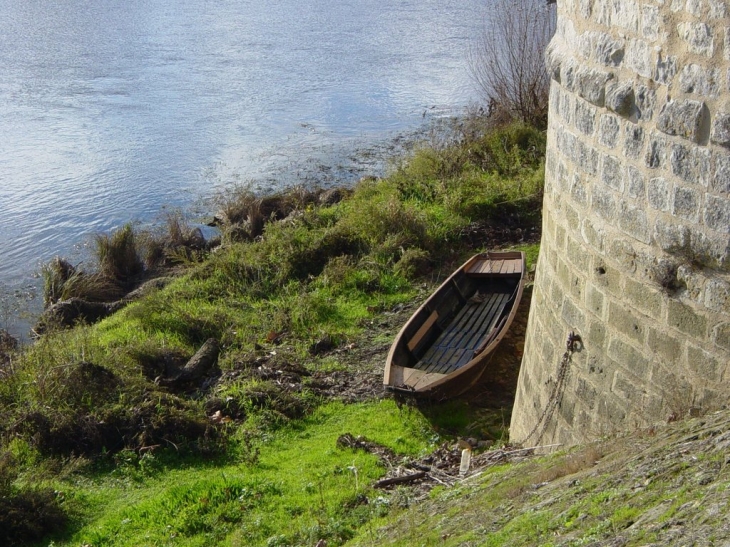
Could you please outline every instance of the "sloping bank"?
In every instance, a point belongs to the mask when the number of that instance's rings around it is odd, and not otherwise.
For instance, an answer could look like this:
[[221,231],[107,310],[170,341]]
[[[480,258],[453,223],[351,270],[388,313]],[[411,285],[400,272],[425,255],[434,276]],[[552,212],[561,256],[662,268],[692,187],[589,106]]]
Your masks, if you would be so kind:
[[[432,447],[441,434],[455,432],[454,416],[402,409],[392,402],[367,402],[379,395],[381,355],[413,305],[465,255],[477,249],[519,244],[536,253],[541,196],[544,135],[524,125],[458,134],[450,146],[419,149],[382,180],[364,180],[338,198],[321,199],[321,193],[295,189],[278,196],[264,198],[238,187],[220,200],[221,242],[205,242],[179,218],[171,217],[165,234],[137,233],[129,227],[97,239],[97,265],[84,271],[60,260],[46,271],[48,306],[74,299],[97,304],[121,303],[112,315],[95,324],[61,328],[50,319],[35,344],[18,352],[10,351],[0,365],[0,539],[10,544],[100,545],[258,545],[341,544],[373,517],[390,511],[392,498],[374,494],[369,484],[385,471],[373,454],[356,454],[333,443],[340,434],[368,435],[397,454],[413,456]],[[138,299],[125,296],[144,280],[168,274],[175,269],[172,281],[148,284]]]

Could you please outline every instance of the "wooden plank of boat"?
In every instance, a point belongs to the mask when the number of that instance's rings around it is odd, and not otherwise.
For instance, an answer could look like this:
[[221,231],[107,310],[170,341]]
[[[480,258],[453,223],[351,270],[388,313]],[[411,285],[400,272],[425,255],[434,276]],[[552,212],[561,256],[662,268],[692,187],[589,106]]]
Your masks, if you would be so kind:
[[391,389],[426,395],[456,394],[467,389],[480,378],[492,354],[512,322],[521,298],[524,285],[524,252],[491,252],[476,255],[463,264],[434,292],[403,327],[393,343],[386,362],[384,384]]

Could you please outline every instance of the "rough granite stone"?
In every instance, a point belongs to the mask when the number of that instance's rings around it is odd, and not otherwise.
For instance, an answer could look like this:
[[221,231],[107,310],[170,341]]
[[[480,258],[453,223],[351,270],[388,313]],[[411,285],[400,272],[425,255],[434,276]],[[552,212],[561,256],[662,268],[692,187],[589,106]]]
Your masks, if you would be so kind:
[[716,192],[726,194],[730,193],[730,157],[725,153],[715,155],[715,164],[716,164],[714,176],[712,182],[712,189]]
[[669,190],[670,186],[666,179],[661,177],[657,177],[649,180],[647,188],[647,197],[649,205],[653,208],[662,211],[669,211]]
[[638,109],[638,115],[641,120],[649,120],[653,117],[656,106],[656,92],[645,85],[637,85],[635,88],[635,94],[636,106]]
[[650,244],[652,239],[652,230],[648,220],[646,212],[643,207],[638,207],[630,205],[623,201],[621,204],[618,220],[619,228],[626,234],[639,241],[646,244]]
[[658,56],[654,71],[653,78],[656,81],[667,85],[671,85],[677,73],[678,67],[677,57],[669,55],[664,57],[661,53]]
[[611,188],[620,192],[623,191],[623,164],[617,157],[605,155],[607,156],[603,156],[601,174],[601,179],[604,184]]
[[655,134],[652,134],[649,141],[649,144],[646,155],[646,165],[654,170],[662,167],[666,164],[666,154],[667,144],[665,139]]
[[654,239],[662,250],[671,254],[683,253],[689,247],[690,241],[690,231],[685,227],[674,222],[667,222],[662,217],[658,217],[655,223],[654,230]]
[[704,219],[707,226],[716,231],[721,233],[730,234],[730,198],[726,197],[720,197],[707,194],[706,199]]
[[706,23],[682,22],[677,25],[677,30],[681,39],[686,42],[691,52],[711,58],[714,52],[714,42],[712,29]]
[[643,150],[644,142],[644,129],[639,125],[627,123],[625,129],[625,134],[623,152],[626,157],[632,159],[636,159],[640,158]]
[[628,44],[625,61],[626,65],[640,75],[649,78],[652,76],[653,67],[652,56],[652,48],[646,41],[631,39]]
[[671,146],[670,161],[672,173],[686,182],[705,186],[709,185],[711,152],[701,147],[693,146],[688,146],[680,144],[675,144]]
[[627,166],[627,192],[629,197],[642,201],[645,199],[645,180],[641,171],[633,166]]
[[724,18],[728,16],[728,7],[726,2],[722,0],[709,0],[709,7],[710,5],[709,15],[710,19],[719,19]]
[[692,93],[704,96],[710,96],[714,97],[718,96],[720,89],[721,74],[719,70],[715,68],[704,68],[697,64],[692,63],[685,65],[680,73],[679,80],[680,91],[684,93]]
[[599,107],[604,105],[605,101],[605,95],[606,85],[609,80],[613,78],[613,74],[592,69],[582,68],[576,73],[575,86],[578,95],[587,101]]
[[698,143],[700,129],[703,119],[705,107],[703,102],[692,100],[675,100],[668,102],[662,107],[657,124],[657,128],[668,135],[679,136]]
[[596,108],[584,101],[576,101],[574,117],[575,127],[582,133],[588,136],[593,135],[595,128]]
[[699,210],[701,197],[698,191],[690,188],[682,187],[675,187],[673,196],[672,213],[679,217],[695,222],[699,221]]
[[609,110],[613,111],[622,116],[629,116],[633,109],[635,100],[632,82],[626,81],[624,82],[611,82],[606,85],[606,92],[605,105]]
[[623,40],[615,40],[609,34],[601,33],[595,41],[595,57],[598,62],[606,66],[616,67],[620,66],[624,58],[625,52],[625,46]]
[[711,133],[710,135],[711,141],[717,144],[730,147],[730,114],[726,113],[719,113],[716,114],[712,123]]
[[592,208],[597,215],[605,220],[610,221],[614,220],[617,210],[615,199],[610,191],[601,189],[600,187],[594,187],[592,195]]
[[601,144],[609,148],[614,148],[617,144],[620,126],[618,119],[616,116],[609,114],[604,114],[600,116],[599,123],[599,128],[598,139]]
[[638,33],[639,23],[639,3],[630,0],[618,1],[614,1],[610,3],[612,7],[611,18],[611,24],[625,29],[634,33]]
[[641,8],[642,13],[641,24],[641,32],[644,39],[651,41],[656,41],[659,37],[660,33],[659,6],[643,5]]

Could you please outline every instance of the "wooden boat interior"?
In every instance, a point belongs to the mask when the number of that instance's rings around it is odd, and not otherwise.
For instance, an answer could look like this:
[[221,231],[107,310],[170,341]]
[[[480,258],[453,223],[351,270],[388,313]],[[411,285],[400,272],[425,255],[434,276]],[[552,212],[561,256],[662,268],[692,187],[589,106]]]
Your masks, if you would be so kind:
[[412,327],[404,331],[394,359],[403,366],[418,370],[423,374],[447,375],[461,368],[486,349],[499,333],[508,316],[518,289],[523,263],[520,253],[514,253],[514,257],[508,256],[503,260],[492,260],[486,255],[477,258],[449,279],[436,298],[430,299],[417,313],[411,322]]

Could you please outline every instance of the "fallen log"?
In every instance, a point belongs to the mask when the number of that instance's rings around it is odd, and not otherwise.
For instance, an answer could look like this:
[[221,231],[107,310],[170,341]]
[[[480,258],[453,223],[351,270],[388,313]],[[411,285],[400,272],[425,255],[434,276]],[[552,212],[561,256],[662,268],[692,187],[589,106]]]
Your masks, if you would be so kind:
[[415,473],[403,476],[384,479],[378,481],[374,484],[374,488],[384,488],[396,484],[402,484],[411,482],[422,479],[426,477],[426,472],[421,471]]

